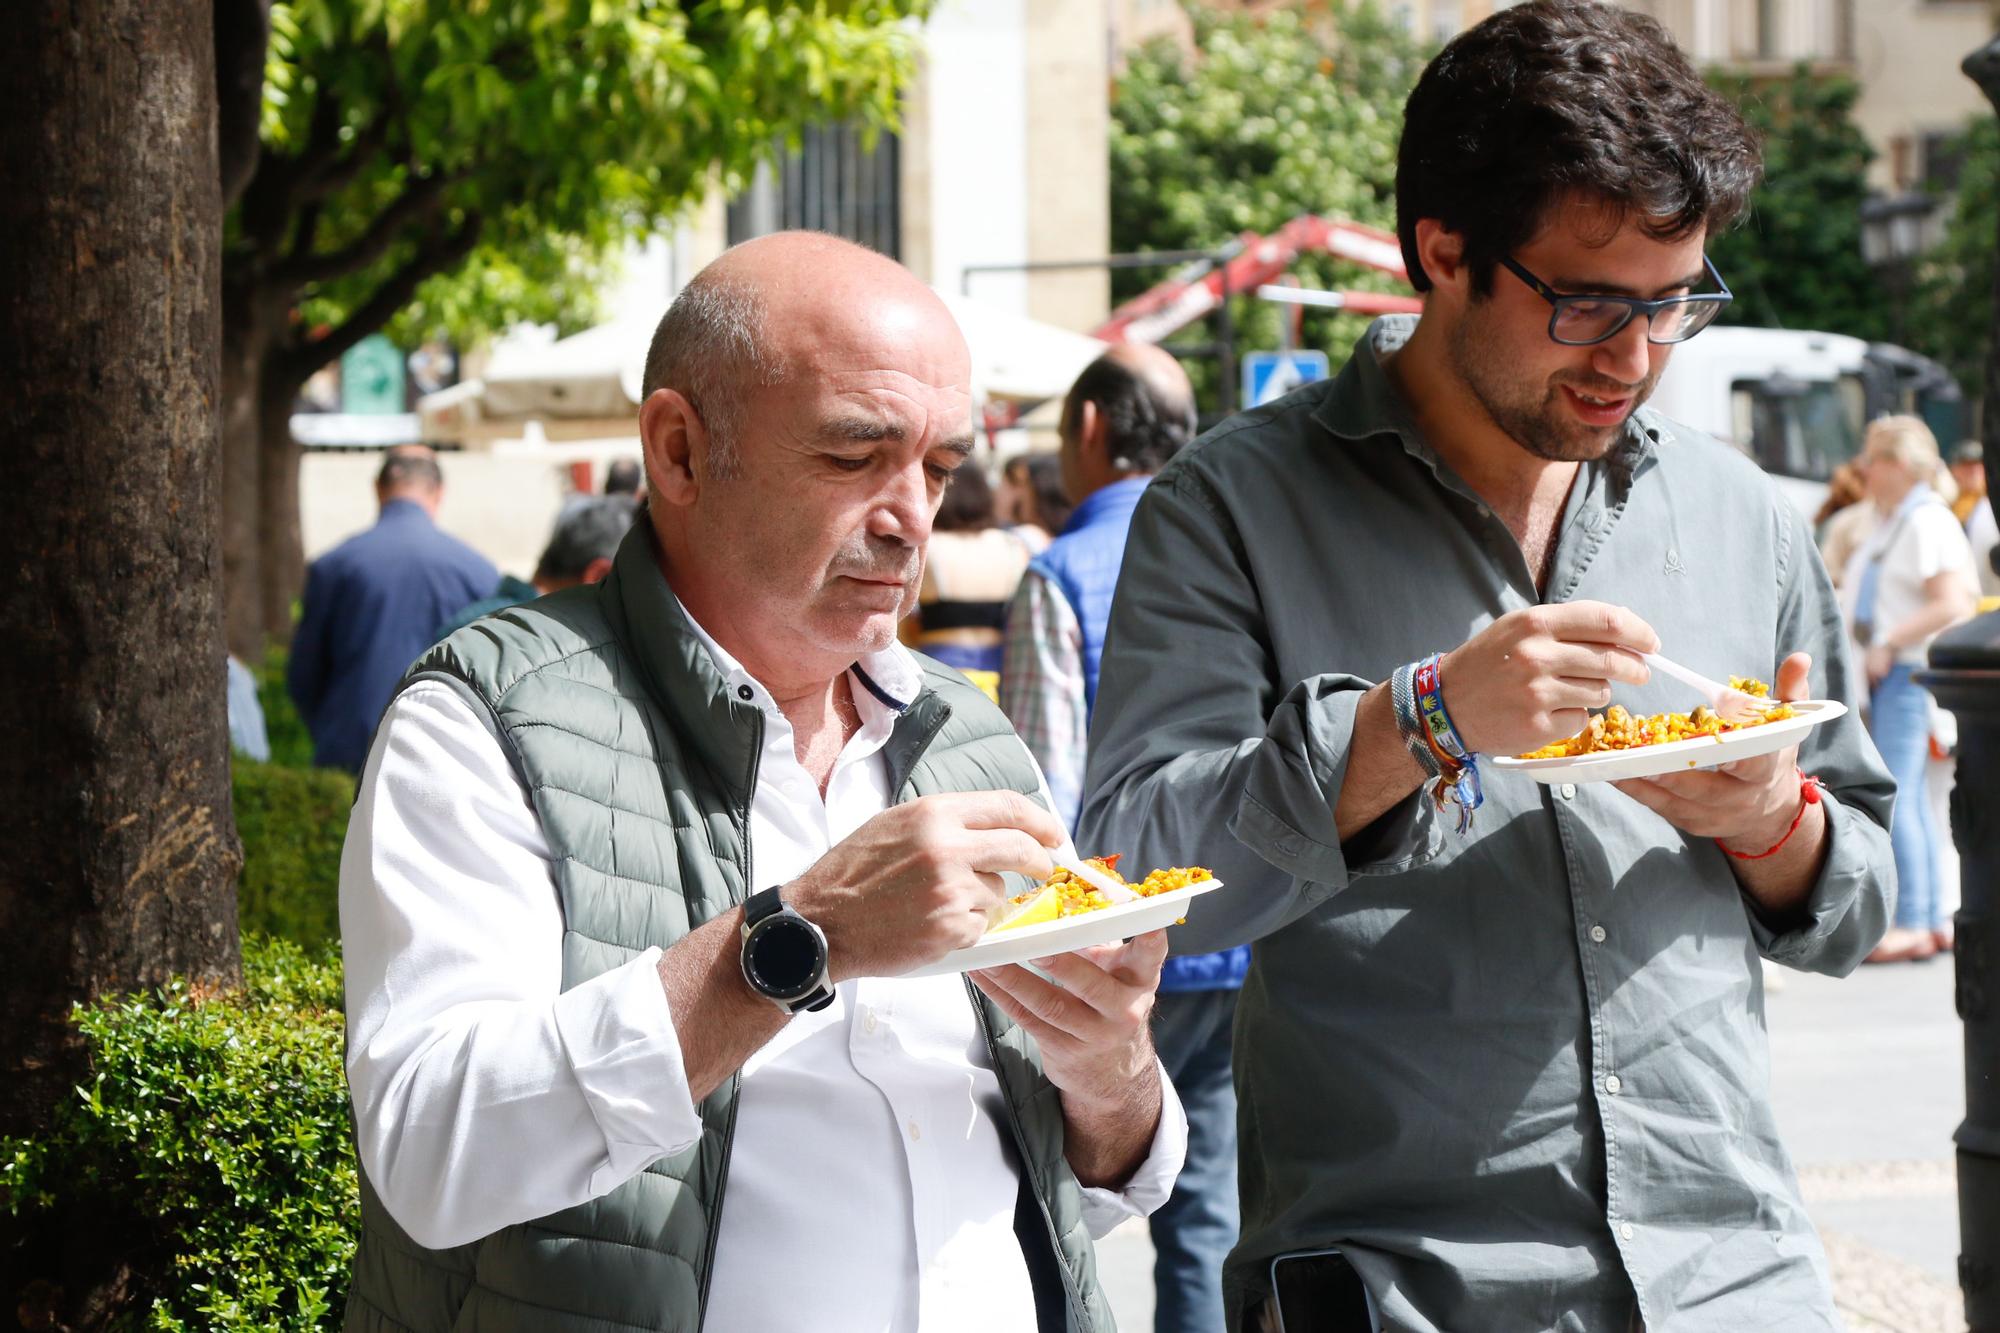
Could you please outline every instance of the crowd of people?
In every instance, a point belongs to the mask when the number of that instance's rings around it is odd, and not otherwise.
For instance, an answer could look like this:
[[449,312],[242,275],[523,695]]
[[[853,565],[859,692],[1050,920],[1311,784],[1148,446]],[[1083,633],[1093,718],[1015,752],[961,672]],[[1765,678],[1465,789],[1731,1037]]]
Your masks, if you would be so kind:
[[[1397,170],[1399,238],[1425,313],[1377,320],[1337,376],[1197,434],[1188,376],[1159,348],[1116,346],[1083,371],[1061,405],[1055,450],[985,466],[972,427],[969,354],[936,294],[893,261],[825,235],[787,232],[738,245],[691,280],[661,322],[646,357],[638,459],[564,504],[533,574],[507,577],[437,526],[444,478],[428,450],[391,450],[378,477],[379,521],[313,563],[289,673],[321,761],[358,775],[340,886],[352,1089],[364,1214],[350,1328],[1108,1329],[1093,1240],[1145,1217],[1156,1247],[1157,1330],[1836,1328],[1824,1258],[1770,1113],[1762,965],[1835,973],[1952,948],[1926,771],[1950,735],[1912,673],[1935,636],[1972,614],[1994,524],[1975,453],[1944,462],[1922,421],[1877,420],[1814,529],[1744,456],[1644,406],[1669,356],[1727,301],[1705,244],[1740,215],[1760,170],[1756,139],[1653,21],[1585,0],[1529,0],[1463,32],[1426,68],[1408,104]],[[1568,736],[1614,697],[1658,709],[1676,697],[1640,660],[1662,650],[1712,675],[1769,675],[1776,699],[1846,698],[1858,708],[1773,755],[1659,778],[1546,787],[1481,765]],[[1023,965],[914,976],[979,937],[1006,895],[1080,853],[1211,869],[1225,884],[1172,930]]]

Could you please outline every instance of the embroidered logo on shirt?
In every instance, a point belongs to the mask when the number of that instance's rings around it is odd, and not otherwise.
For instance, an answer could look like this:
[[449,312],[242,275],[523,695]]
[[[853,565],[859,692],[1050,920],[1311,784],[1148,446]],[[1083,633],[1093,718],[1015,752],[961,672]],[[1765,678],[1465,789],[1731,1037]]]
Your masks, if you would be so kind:
[[1676,549],[1669,547],[1664,566],[1664,574],[1684,576],[1687,572]]

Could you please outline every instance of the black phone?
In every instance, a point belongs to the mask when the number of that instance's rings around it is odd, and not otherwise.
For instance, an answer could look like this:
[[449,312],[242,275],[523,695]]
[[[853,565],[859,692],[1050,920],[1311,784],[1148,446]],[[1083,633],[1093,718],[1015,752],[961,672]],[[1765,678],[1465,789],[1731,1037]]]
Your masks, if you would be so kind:
[[1337,1247],[1287,1253],[1274,1256],[1270,1269],[1272,1287],[1271,1318],[1264,1326],[1273,1333],[1379,1333],[1380,1324],[1373,1300],[1353,1266]]

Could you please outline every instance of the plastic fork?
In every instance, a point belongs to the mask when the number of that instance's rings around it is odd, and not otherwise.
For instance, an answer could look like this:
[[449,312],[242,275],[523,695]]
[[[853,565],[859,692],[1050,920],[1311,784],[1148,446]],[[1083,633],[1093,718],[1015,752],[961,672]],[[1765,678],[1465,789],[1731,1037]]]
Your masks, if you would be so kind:
[[1636,654],[1652,669],[1663,673],[1695,689],[1704,695],[1708,706],[1726,722],[1739,723],[1760,719],[1773,707],[1771,703],[1710,679],[1657,653]]
[[1056,865],[1082,879],[1104,894],[1109,901],[1117,903],[1137,900],[1139,895],[1110,875],[1090,865],[1081,858],[1058,857],[1054,858]]

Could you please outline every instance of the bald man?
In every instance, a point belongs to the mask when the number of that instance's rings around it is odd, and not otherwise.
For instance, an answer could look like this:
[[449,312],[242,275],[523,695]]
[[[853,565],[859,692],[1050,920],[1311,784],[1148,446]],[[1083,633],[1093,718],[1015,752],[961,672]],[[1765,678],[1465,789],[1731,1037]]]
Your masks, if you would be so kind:
[[[1058,429],[1063,482],[1075,509],[1055,541],[1032,562],[1009,608],[1000,691],[1001,706],[1042,767],[1065,827],[1075,824],[1085,771],[1087,732],[1107,623],[1134,508],[1152,476],[1195,434],[1196,415],[1189,380],[1176,358],[1157,346],[1124,343],[1104,353],[1083,372],[1066,397]],[[1153,1038],[1188,1118],[1186,1162],[1169,1202],[1150,1217],[1155,1253],[1156,1333],[1216,1330],[1223,1326],[1220,1268],[1237,1235],[1235,1111],[1230,1037],[1237,991],[1248,966],[1247,947],[1218,953],[1174,956],[1166,960],[1153,1017]]]
[[825,236],[782,233],[731,250],[689,284],[658,327],[648,358],[640,423],[650,503],[605,578],[458,631],[413,666],[387,715],[364,776],[341,869],[349,1051],[365,1220],[346,1322],[358,1329],[1095,1330],[1113,1326],[1093,1265],[1092,1238],[1165,1200],[1184,1150],[1185,1122],[1154,1055],[1147,1020],[1165,947],[1158,933],[1026,969],[906,977],[979,938],[1015,872],[1044,876],[1068,841],[1031,756],[976,688],[897,644],[895,628],[916,597],[932,515],[972,446],[968,350],[931,290],[887,259]]

